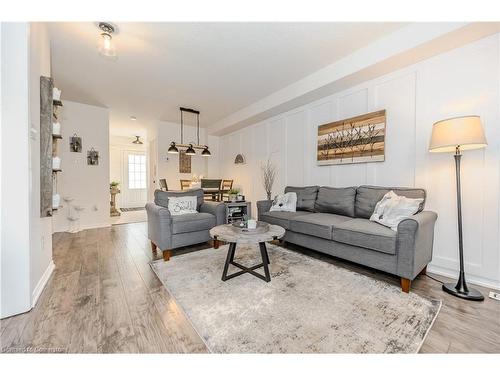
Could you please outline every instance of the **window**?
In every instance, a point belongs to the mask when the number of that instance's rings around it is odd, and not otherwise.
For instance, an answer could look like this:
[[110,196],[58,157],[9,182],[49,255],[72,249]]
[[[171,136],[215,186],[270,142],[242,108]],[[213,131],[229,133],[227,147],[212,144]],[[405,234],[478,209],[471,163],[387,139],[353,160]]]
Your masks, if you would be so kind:
[[146,189],[146,159],[145,155],[137,154],[128,154],[128,189]]

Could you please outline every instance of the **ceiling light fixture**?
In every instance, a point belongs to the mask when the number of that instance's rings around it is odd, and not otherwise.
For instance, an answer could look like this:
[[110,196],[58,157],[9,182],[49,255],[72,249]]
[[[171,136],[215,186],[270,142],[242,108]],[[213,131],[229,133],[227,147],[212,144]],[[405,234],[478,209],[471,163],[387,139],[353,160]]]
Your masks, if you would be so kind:
[[[179,153],[179,148],[186,148],[185,152],[187,156],[188,155],[196,155],[195,149],[202,149],[201,155],[206,157],[211,156],[208,145],[200,145],[200,124],[199,120],[200,112],[196,110],[188,108],[180,107],[181,120],[180,123],[180,143],[176,143],[175,141],[172,141],[169,148],[167,152],[172,154]],[[183,144],[183,112],[194,113],[197,117],[197,144],[193,144],[191,143],[187,144]]]
[[136,121],[138,119],[134,116],[130,116],[130,120],[132,121]]
[[98,25],[99,29],[103,32],[100,34],[99,53],[104,57],[112,60],[116,60],[117,58],[116,48],[114,46],[112,42],[112,35],[115,31],[115,27],[108,23],[104,22],[100,22]]
[[137,138],[131,143],[136,144],[142,145],[144,143],[140,140],[140,136],[134,136]]

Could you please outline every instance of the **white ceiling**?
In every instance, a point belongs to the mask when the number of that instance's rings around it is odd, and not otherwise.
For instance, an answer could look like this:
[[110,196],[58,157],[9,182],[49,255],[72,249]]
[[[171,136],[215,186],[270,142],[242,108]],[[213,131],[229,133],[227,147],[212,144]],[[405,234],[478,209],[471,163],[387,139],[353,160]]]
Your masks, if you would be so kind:
[[[201,110],[201,126],[208,126],[250,104],[328,65],[402,27],[402,23],[116,23],[119,32],[113,38],[118,54],[118,61],[108,61],[98,54],[99,31],[95,23],[48,23],[52,47],[52,71],[57,86],[63,90],[64,99],[110,108],[110,123],[113,133],[121,135],[145,134],[144,129],[152,122],[159,120],[179,122],[179,105]],[[137,116],[138,122],[128,120],[131,115]]]

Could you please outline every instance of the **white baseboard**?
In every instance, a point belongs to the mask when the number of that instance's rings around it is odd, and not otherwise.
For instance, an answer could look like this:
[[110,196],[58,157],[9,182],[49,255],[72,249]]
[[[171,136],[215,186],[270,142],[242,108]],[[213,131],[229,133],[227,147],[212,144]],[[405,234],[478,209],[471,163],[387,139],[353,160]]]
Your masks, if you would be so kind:
[[[466,280],[468,284],[473,284],[489,288],[500,290],[500,282],[495,280],[490,279],[476,276],[474,275],[466,274]],[[430,264],[428,264],[427,271],[434,274],[443,276],[448,277],[453,279],[457,279],[458,275],[458,271]]]
[[31,298],[32,303],[31,304],[32,308],[35,306],[44,288],[53,272],[55,268],[55,264],[54,264],[53,260],[51,260],[48,266],[40,279],[37,284],[32,293],[32,300]]

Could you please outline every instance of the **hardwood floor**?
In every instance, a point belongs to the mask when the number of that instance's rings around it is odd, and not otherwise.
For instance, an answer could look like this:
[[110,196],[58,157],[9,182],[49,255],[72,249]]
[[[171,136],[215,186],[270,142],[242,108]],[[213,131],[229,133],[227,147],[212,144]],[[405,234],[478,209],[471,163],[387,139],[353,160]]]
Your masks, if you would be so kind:
[[[149,267],[152,255],[146,232],[146,223],[136,223],[83,231],[77,234],[59,233],[54,235],[54,260],[56,268],[37,304],[30,312],[5,319],[0,321],[0,343],[2,352],[137,353],[204,353],[208,350],[179,307]],[[458,299],[444,293],[439,283],[425,276],[419,276],[412,284],[412,291],[426,297],[443,300],[443,307],[421,349],[421,353],[472,352],[500,353],[500,302],[488,298],[483,302],[471,302]],[[309,255],[399,286],[399,278],[314,252],[295,245],[285,246]],[[182,253],[209,247],[204,245],[182,249]],[[488,289],[478,288],[487,296]]]

